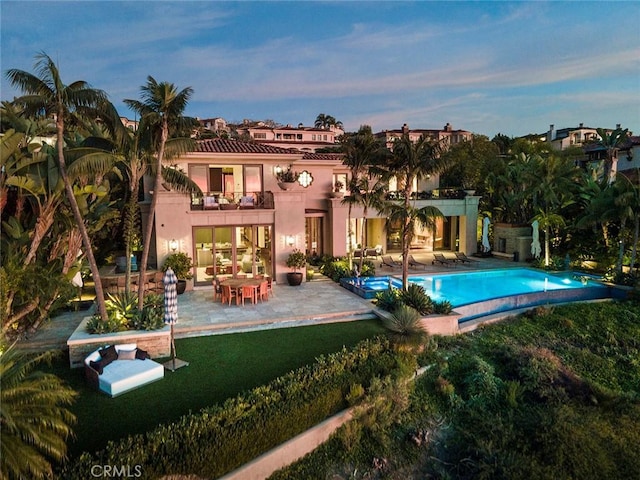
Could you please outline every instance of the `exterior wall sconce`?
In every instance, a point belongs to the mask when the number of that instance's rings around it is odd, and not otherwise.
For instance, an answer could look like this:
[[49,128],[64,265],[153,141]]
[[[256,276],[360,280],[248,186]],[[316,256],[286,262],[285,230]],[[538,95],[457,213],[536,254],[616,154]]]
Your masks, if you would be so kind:
[[283,171],[283,169],[280,165],[276,165],[273,169],[274,176],[276,176]]
[[178,248],[178,243],[176,239],[173,239],[169,241],[169,247],[172,252],[175,252]]
[[295,244],[295,237],[292,235],[287,235],[285,239],[286,244],[290,247],[293,247]]

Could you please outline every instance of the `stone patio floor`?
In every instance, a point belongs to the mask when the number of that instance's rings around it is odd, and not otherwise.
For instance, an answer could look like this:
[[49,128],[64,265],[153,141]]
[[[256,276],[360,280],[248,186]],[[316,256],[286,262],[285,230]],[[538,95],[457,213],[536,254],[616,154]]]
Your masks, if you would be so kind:
[[[278,328],[372,318],[372,303],[348,291],[324,276],[317,274],[313,280],[294,288],[285,284],[273,284],[274,294],[268,301],[238,306],[234,303],[230,306],[213,300],[213,287],[198,287],[178,297],[178,323],[174,326],[176,338],[247,331],[270,328]],[[39,351],[53,349],[66,349],[66,341],[84,318],[93,314],[89,311],[65,312],[53,318],[42,326],[35,334],[19,342],[19,346],[29,351]],[[410,269],[410,274],[430,273],[452,271],[466,271],[527,266],[526,264],[493,258],[477,258],[477,262],[470,264],[459,264],[454,267],[449,266],[431,265],[432,254],[411,252],[416,260],[427,263],[427,268]],[[378,259],[375,263],[378,275],[402,275],[401,269],[381,267]],[[446,253],[446,257],[453,257],[452,253]]]

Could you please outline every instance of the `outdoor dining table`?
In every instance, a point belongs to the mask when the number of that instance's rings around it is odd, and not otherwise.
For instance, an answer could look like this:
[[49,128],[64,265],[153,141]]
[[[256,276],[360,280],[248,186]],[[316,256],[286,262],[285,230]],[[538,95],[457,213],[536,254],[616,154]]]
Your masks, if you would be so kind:
[[253,303],[255,303],[257,299],[257,294],[261,283],[265,279],[245,278],[244,279],[238,278],[226,278],[228,279],[221,280],[220,284],[229,286],[237,292],[245,286],[251,286],[253,289]]

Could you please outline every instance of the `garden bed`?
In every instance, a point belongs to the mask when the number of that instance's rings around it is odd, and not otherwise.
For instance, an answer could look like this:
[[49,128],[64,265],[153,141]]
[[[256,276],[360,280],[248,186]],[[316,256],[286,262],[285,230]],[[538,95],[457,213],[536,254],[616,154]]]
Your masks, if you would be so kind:
[[127,343],[135,343],[140,348],[148,352],[152,358],[157,358],[168,357],[170,354],[170,329],[168,325],[159,330],[150,331],[136,330],[127,331],[103,334],[92,334],[87,332],[86,325],[91,317],[85,317],[67,341],[67,345],[69,349],[69,360],[71,368],[78,368],[83,367],[86,356],[100,347],[107,345],[115,345]]

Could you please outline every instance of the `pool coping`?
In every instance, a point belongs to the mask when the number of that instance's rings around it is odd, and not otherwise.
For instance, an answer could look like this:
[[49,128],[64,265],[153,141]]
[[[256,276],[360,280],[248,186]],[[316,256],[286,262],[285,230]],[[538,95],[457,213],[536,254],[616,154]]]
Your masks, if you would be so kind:
[[[597,281],[593,286],[526,293],[498,297],[488,300],[471,303],[455,307],[449,315],[431,315],[422,317],[421,322],[429,334],[452,335],[470,330],[469,326],[474,325],[471,330],[480,324],[489,323],[496,317],[503,318],[514,315],[539,306],[613,299],[621,299],[626,297],[626,290],[608,282]],[[570,275],[574,276],[589,275],[578,272],[556,271],[546,271],[529,267],[518,267],[525,269],[557,276]],[[340,279],[340,285],[357,295],[358,286],[348,278]],[[472,273],[468,271],[457,272],[443,272],[424,274],[413,274],[409,277],[416,277]],[[391,313],[374,307],[374,313],[381,319],[388,318]],[[402,279],[397,274],[379,276],[385,278]],[[473,271],[475,272],[495,272],[495,269]],[[378,292],[372,291],[373,295],[370,299]]]

